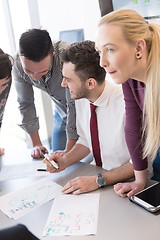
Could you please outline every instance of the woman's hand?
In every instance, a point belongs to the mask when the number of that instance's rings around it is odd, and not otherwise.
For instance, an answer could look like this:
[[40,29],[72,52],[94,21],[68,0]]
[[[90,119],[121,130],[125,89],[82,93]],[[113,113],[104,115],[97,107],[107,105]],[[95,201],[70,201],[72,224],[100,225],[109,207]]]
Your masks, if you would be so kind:
[[141,182],[133,181],[135,182],[120,183],[116,183],[118,184],[114,185],[114,189],[116,193],[122,197],[130,197],[140,191],[144,189],[145,188],[145,184]]

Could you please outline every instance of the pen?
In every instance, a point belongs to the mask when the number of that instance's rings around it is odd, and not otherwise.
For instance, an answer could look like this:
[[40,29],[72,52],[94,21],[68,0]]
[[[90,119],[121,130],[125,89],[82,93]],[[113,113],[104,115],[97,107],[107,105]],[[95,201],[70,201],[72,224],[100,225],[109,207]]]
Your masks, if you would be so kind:
[[56,162],[53,160],[50,161],[49,159],[49,155],[47,153],[46,154],[44,150],[41,150],[41,152],[43,155],[53,166],[54,167],[57,169],[59,168]]
[[46,169],[37,169],[37,171],[46,171]]

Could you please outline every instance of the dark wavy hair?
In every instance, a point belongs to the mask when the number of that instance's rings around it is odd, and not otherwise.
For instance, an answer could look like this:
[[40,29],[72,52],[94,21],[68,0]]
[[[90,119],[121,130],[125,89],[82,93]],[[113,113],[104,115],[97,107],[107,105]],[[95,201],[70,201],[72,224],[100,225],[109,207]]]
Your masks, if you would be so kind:
[[8,54],[4,53],[2,49],[0,49],[0,79],[6,78],[10,78],[11,77],[11,73],[13,62],[13,58]]
[[75,65],[75,66],[74,70],[80,79],[81,81],[85,81],[90,78],[94,78],[97,82],[99,84],[100,84],[104,82],[106,73],[104,69],[100,66],[99,61],[100,63],[100,58],[98,53],[95,49],[95,43],[92,41],[87,40],[85,41],[79,42],[71,44],[69,47],[62,51],[60,55],[61,60],[64,64],[70,62]]

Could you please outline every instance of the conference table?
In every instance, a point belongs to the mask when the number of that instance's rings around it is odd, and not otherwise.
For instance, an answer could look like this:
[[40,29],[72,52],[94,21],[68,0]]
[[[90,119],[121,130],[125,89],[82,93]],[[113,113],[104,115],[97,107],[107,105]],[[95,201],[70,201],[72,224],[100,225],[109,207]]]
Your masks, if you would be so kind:
[[[150,239],[159,240],[160,238],[160,215],[150,213],[141,207],[129,201],[129,199],[118,196],[114,191],[112,185],[95,191],[93,193],[100,193],[99,211],[98,218],[97,235],[79,236],[65,236],[43,237],[41,236],[54,200],[48,202],[16,220],[8,217],[0,210],[0,229],[6,228],[18,224],[23,224],[34,234],[40,239],[45,240],[82,240],[129,240],[152,240]],[[70,180],[78,176],[85,176],[94,175],[104,170],[99,167],[90,164],[88,163],[80,162],[73,165],[62,172],[50,174],[50,179],[62,186]],[[31,164],[35,161],[39,161],[31,158],[30,153],[31,149],[6,149],[6,153],[0,159],[0,167],[2,170],[4,166],[12,164],[29,163]],[[0,196],[8,193],[12,191],[20,189],[41,178],[37,178],[25,178],[5,180],[6,181],[0,181],[0,190],[1,188]]]

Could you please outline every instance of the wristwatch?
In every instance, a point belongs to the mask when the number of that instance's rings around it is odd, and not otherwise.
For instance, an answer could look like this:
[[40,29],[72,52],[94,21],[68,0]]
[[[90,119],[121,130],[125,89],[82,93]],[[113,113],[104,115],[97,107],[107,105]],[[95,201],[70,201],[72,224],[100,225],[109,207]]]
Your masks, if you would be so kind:
[[96,183],[97,183],[99,187],[104,187],[106,185],[106,181],[104,177],[103,178],[102,173],[98,173],[97,176]]

